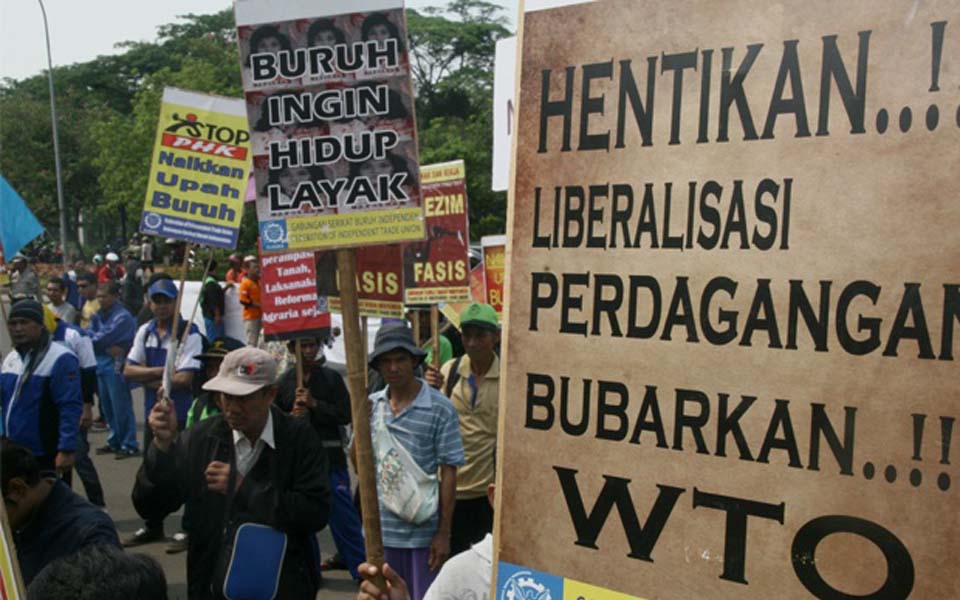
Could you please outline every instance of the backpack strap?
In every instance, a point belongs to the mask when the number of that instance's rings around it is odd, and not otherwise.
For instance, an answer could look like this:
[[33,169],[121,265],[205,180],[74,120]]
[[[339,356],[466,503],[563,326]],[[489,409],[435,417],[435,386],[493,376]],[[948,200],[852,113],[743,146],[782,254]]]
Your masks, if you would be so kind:
[[460,379],[459,368],[463,356],[461,355],[455,359],[455,360],[450,371],[449,377],[445,386],[445,394],[449,400],[451,396],[452,391]]

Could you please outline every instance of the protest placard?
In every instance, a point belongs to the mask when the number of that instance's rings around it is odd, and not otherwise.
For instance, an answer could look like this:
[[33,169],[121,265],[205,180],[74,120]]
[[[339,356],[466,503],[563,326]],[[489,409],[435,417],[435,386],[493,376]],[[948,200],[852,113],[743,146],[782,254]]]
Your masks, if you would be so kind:
[[496,310],[498,314],[502,314],[503,310],[504,281],[505,277],[505,256],[506,236],[502,235],[495,236],[485,236],[480,240],[483,254],[485,302],[489,304]]
[[427,241],[408,243],[404,245],[404,295],[406,304],[434,304],[442,302],[461,302],[470,300],[469,221],[464,162],[462,160],[422,167],[421,174],[427,229]]
[[459,316],[463,310],[469,306],[472,302],[483,303],[487,302],[484,284],[484,273],[483,262],[476,265],[471,271],[470,276],[470,282],[471,296],[470,301],[450,303],[445,303],[440,305],[441,312],[458,330],[460,327]]
[[[403,305],[403,270],[402,247],[399,243],[389,245],[364,247],[356,249],[356,271],[359,314],[365,317],[402,318],[404,314]],[[342,312],[339,279],[334,252],[317,252],[317,295],[328,296],[331,312]]]
[[960,4],[864,0],[787,2],[681,0],[609,1],[526,14],[521,34],[522,59],[513,188],[508,226],[506,320],[498,458],[497,599],[634,597],[678,600],[960,598],[955,559],[960,550],[955,420],[960,414],[956,362],[960,349],[960,207],[950,191],[960,186]]
[[497,40],[495,54],[494,95],[493,114],[494,120],[491,189],[495,191],[506,191],[509,185],[510,163],[515,117],[516,67],[517,37],[510,37]]
[[332,249],[424,239],[425,230],[420,187],[413,93],[402,1],[376,0],[312,3],[299,0],[280,3],[264,0],[243,0],[235,4],[247,112],[251,130],[257,191],[257,208],[263,252],[270,253],[309,249]]
[[316,295],[317,276],[314,252],[292,252],[261,257],[262,317],[264,337],[268,340],[286,340],[302,337],[328,337],[330,328],[330,315],[326,297]]
[[169,87],[164,90],[140,230],[144,233],[230,249],[236,248],[250,161],[248,132],[243,101],[191,92]]
[[4,505],[0,507],[0,545],[0,597],[4,600],[21,600],[26,598],[22,579],[13,538],[13,534]]

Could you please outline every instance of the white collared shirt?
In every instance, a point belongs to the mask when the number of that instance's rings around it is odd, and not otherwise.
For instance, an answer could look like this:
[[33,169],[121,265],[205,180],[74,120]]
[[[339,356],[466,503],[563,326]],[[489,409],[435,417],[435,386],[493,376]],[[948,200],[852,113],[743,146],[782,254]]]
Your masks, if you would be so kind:
[[254,445],[240,432],[236,430],[232,430],[233,439],[235,447],[237,468],[240,475],[245,476],[256,463],[262,452],[264,445],[267,445],[274,449],[276,448],[275,443],[272,411],[268,413],[268,419],[260,436]]

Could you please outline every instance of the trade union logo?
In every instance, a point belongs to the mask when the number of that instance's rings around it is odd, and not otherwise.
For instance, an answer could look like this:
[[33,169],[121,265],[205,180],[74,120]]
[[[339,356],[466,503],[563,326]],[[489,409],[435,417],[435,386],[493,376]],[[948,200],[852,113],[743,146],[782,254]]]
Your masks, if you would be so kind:
[[265,243],[274,246],[284,245],[286,242],[287,233],[286,228],[282,222],[273,221],[264,224],[261,232]]
[[518,571],[511,576],[501,587],[500,600],[553,600],[550,589],[546,584],[539,582],[531,571]]
[[144,228],[151,231],[155,231],[159,230],[162,224],[162,218],[159,214],[151,212],[145,212],[143,219],[143,224]]

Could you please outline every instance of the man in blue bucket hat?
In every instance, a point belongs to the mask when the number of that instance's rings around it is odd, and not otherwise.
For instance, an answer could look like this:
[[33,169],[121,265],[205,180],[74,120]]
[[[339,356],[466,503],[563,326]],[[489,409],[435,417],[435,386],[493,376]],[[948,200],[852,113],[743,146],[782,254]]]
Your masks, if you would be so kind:
[[[413,600],[420,600],[450,553],[450,537],[455,500],[457,467],[465,463],[457,413],[448,399],[415,375],[415,370],[427,355],[414,341],[411,330],[403,323],[390,323],[379,330],[369,360],[370,366],[377,370],[388,386],[371,395],[371,425],[373,433],[375,457],[383,457],[389,444],[402,446],[425,475],[440,473],[439,483],[433,482],[440,489],[426,490],[439,496],[436,512],[418,523],[399,514],[384,504],[384,479],[378,476],[382,533],[386,561],[407,581]],[[378,459],[378,473],[388,466]]]

